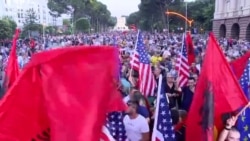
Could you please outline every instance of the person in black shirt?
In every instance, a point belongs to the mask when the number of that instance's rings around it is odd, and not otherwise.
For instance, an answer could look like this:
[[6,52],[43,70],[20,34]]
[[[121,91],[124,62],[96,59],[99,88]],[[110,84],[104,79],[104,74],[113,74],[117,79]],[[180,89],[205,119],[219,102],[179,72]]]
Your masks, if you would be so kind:
[[187,86],[182,88],[182,98],[181,105],[181,109],[186,110],[188,112],[190,108],[193,98],[195,87],[195,83],[196,83],[194,78],[192,77],[190,77],[188,81],[188,85]]
[[[175,82],[175,76],[170,73],[168,73],[166,77],[167,77],[166,81],[167,82],[163,83],[163,88],[165,93],[168,97],[169,101],[169,105],[170,109],[173,108],[175,108],[177,106],[178,100],[180,97],[180,93],[177,89]],[[178,107],[180,106],[179,104]]]
[[175,133],[176,141],[185,141],[185,131],[186,129],[185,122],[187,114],[186,111],[182,110],[172,109],[171,112],[172,123],[173,123]]

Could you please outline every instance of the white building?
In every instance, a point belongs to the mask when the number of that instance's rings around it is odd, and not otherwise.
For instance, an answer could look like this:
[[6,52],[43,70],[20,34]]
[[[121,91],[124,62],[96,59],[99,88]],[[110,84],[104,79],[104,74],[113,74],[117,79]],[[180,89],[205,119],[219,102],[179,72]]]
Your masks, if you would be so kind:
[[215,5],[215,10],[213,24],[213,30],[216,36],[219,37],[230,37],[238,39],[238,38],[242,39],[246,39],[250,41],[250,0],[216,0]]
[[57,26],[61,26],[62,24],[62,19],[60,18],[54,18],[50,15],[49,11],[50,11],[47,6],[47,4],[48,0],[0,0],[0,18],[2,18],[6,16],[10,17],[17,23],[18,27],[22,27],[25,20],[25,18],[27,10],[32,9],[34,10],[38,18],[37,23],[42,24],[46,26],[54,25]]
[[115,31],[126,31],[130,29],[126,26],[126,17],[119,17],[121,18],[117,18],[117,22],[114,28]]

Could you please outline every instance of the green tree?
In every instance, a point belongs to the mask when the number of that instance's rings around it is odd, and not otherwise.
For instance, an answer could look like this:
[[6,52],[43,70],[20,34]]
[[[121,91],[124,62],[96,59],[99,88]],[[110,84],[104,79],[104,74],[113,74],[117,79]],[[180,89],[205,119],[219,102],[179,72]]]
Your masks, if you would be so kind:
[[68,26],[66,27],[71,26],[71,21],[68,19],[63,19],[63,26]]
[[22,35],[20,36],[24,37],[37,36],[38,36],[42,34],[43,30],[43,25],[34,23],[35,24],[31,24],[25,25],[22,31]]
[[93,27],[96,32],[101,31],[107,30],[108,28],[113,26],[116,24],[116,20],[113,19],[109,10],[108,10],[106,5],[96,0],[49,0],[48,5],[49,9],[54,12],[57,12],[59,15],[64,13],[71,14],[72,14],[73,21],[76,21],[81,18],[88,17],[89,17],[91,25],[91,27]]
[[[178,27],[185,27],[185,21],[181,18],[177,16],[171,15],[167,16],[165,13],[167,10],[177,12],[183,15],[185,15],[186,10],[185,3],[181,0],[141,0],[141,2],[138,7],[139,7],[139,11],[132,13],[131,13],[127,19],[127,25],[132,24],[133,24],[137,25],[140,29],[145,30],[152,31],[156,29],[160,31],[164,28],[166,28],[167,23],[169,22],[170,28],[174,30]],[[209,1],[197,1],[189,3],[188,4],[188,19],[193,19],[194,21],[194,27],[202,28],[206,30],[211,30],[212,26],[212,22],[211,21],[213,18],[214,6],[215,0],[211,0]]]
[[45,33],[47,34],[54,35],[57,33],[57,27],[55,26],[47,26],[45,29]]
[[16,27],[17,29],[17,24],[16,23],[12,18],[8,17],[3,17],[2,21],[3,20],[6,21],[11,29],[11,33],[14,34]]
[[139,25],[140,19],[140,12],[138,11],[133,13],[132,13],[127,17],[126,21],[126,25],[128,26],[133,24],[137,26]]
[[38,19],[36,14],[34,10],[33,11],[33,7],[32,9],[28,9],[26,12],[24,25],[34,24],[38,22],[37,21]]
[[71,34],[72,32],[72,20],[68,19],[63,19],[63,23],[64,31],[65,33],[63,34]]
[[75,24],[75,28],[77,32],[89,32],[90,30],[90,25],[88,19],[82,19],[78,20]]
[[32,9],[28,9],[26,12],[24,25],[21,36],[23,37],[38,36],[42,34],[43,30],[43,25],[37,23],[37,21],[38,19],[36,14],[34,10]]
[[1,26],[0,31],[0,37],[1,41],[3,39],[8,39],[12,38],[13,33],[12,32],[11,26],[9,24],[6,20],[0,20],[0,28]]

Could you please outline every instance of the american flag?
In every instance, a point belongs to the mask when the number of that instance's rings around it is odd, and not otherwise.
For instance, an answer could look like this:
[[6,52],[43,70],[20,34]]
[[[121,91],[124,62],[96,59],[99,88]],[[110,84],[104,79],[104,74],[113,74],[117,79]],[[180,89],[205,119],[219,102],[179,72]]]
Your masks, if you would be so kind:
[[173,130],[171,115],[169,107],[169,104],[166,96],[164,92],[163,94],[162,81],[162,74],[159,78],[159,85],[157,99],[156,112],[154,125],[152,137],[152,141],[175,141],[175,134]]
[[141,92],[146,96],[153,96],[154,94],[154,90],[157,84],[156,83],[152,71],[150,63],[150,60],[147,52],[146,52],[142,36],[140,31],[138,34],[137,45],[134,53],[132,59],[131,64],[132,68],[138,71],[139,72],[140,92]]
[[178,72],[178,81],[179,87],[182,87],[186,85],[188,81],[189,73],[188,57],[187,53],[186,42],[185,37],[183,34],[183,39],[182,48],[180,53],[176,64],[176,68]]
[[104,141],[126,141],[127,139],[126,134],[125,127],[123,123],[123,119],[124,115],[122,112],[113,112],[109,114],[108,115],[106,120],[106,124],[104,128],[103,129],[103,133],[104,133],[106,137],[103,138]]
[[[241,139],[239,140],[244,141],[248,141],[250,137],[249,134],[250,136],[250,108],[247,108],[243,114],[239,116],[237,125],[239,130],[241,134]],[[248,63],[246,67],[242,76],[241,75],[240,83],[241,87],[245,94],[248,99],[249,100],[250,100],[249,93],[250,73],[250,61],[248,61]]]

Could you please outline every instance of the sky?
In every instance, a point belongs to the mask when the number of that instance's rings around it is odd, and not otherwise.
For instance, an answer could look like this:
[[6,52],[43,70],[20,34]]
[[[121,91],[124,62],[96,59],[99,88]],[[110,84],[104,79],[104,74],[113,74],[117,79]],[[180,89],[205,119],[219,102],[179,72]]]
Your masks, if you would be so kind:
[[127,16],[131,13],[138,11],[138,4],[139,4],[141,0],[97,0],[99,1],[106,5],[107,5],[108,10],[111,12],[111,15],[116,17]]

